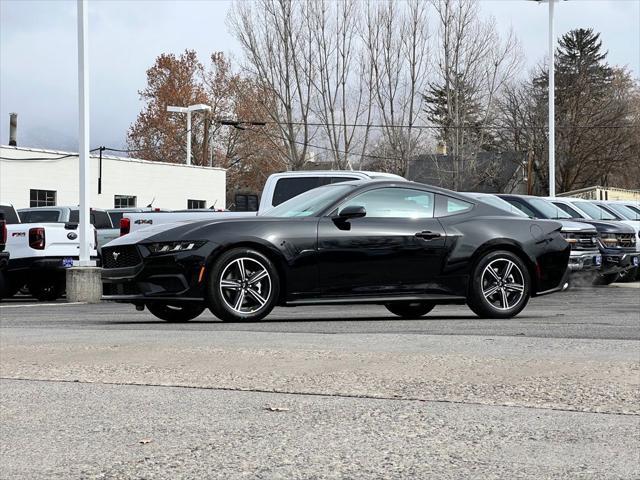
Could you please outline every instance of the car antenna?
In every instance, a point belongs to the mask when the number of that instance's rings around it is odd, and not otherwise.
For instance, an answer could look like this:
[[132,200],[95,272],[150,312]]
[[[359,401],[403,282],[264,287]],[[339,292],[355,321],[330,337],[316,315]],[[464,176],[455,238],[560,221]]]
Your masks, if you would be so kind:
[[153,197],[152,201],[145,207],[148,208],[152,208],[153,206],[153,202],[155,201],[155,197]]

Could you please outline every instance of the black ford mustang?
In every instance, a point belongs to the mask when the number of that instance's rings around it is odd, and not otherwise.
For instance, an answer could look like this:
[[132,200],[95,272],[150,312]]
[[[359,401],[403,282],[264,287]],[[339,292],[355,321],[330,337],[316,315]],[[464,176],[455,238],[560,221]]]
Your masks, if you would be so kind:
[[368,303],[385,305],[389,311],[402,317],[419,317],[429,312],[436,304],[465,303],[480,317],[509,318],[521,312],[531,296],[554,292],[564,287],[570,248],[560,233],[560,223],[524,218],[455,192],[410,182],[384,180],[347,182],[314,189],[283,203],[262,216],[220,219],[152,226],[110,242],[103,249],[105,299],[134,303],[140,310],[146,306],[155,316],[168,321],[185,321],[195,318],[207,307],[224,321],[261,320],[277,305],[285,306]]

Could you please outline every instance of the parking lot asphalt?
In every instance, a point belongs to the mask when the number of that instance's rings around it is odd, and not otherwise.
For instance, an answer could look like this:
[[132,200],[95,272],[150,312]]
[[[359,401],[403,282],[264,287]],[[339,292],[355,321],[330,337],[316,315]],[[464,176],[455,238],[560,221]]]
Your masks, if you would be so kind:
[[262,323],[223,324],[208,313],[187,324],[167,324],[123,304],[85,305],[41,304],[20,300],[0,303],[0,478],[594,478],[639,478],[640,466],[640,289],[633,285],[575,289],[565,293],[533,299],[522,315],[510,320],[479,320],[464,306],[441,306],[421,320],[398,320],[378,306],[277,309]]

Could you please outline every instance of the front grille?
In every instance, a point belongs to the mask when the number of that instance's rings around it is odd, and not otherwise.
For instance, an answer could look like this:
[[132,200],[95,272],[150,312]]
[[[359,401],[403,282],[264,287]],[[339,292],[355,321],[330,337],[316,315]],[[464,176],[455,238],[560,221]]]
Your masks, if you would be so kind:
[[107,269],[116,268],[132,267],[141,263],[142,259],[136,246],[132,245],[125,245],[127,246],[104,248],[102,250],[102,254],[103,268]]
[[591,250],[597,250],[597,238],[595,233],[579,233],[577,232],[572,234],[572,239],[576,240],[570,243],[572,250],[582,250],[586,251]]
[[635,242],[635,235],[633,234],[617,234],[616,236],[618,240],[618,245],[621,247],[626,248],[635,247],[636,243]]

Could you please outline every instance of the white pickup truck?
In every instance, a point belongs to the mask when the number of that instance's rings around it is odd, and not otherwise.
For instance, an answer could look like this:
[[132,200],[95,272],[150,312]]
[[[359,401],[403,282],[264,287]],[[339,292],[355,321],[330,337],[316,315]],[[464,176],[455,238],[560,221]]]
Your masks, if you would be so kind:
[[[2,272],[3,278],[0,298],[12,297],[19,289],[26,285],[33,296],[42,301],[54,300],[64,293],[66,284],[65,269],[73,266],[73,261],[79,258],[79,250],[78,227],[77,223],[19,223],[17,214],[6,216],[14,221],[7,221],[6,230],[6,250],[11,254],[6,269]],[[96,229],[92,227],[93,234],[90,244],[92,258],[97,258],[97,240]],[[10,206],[1,205],[2,210],[14,209]]]
[[258,210],[241,212],[235,211],[194,210],[190,211],[125,213],[120,221],[120,235],[124,235],[148,226],[182,221],[240,217],[262,215],[272,208],[306,191],[325,185],[347,181],[381,178],[404,180],[401,176],[389,173],[361,171],[333,170],[335,171],[292,171],[273,174],[267,178],[261,197]]

